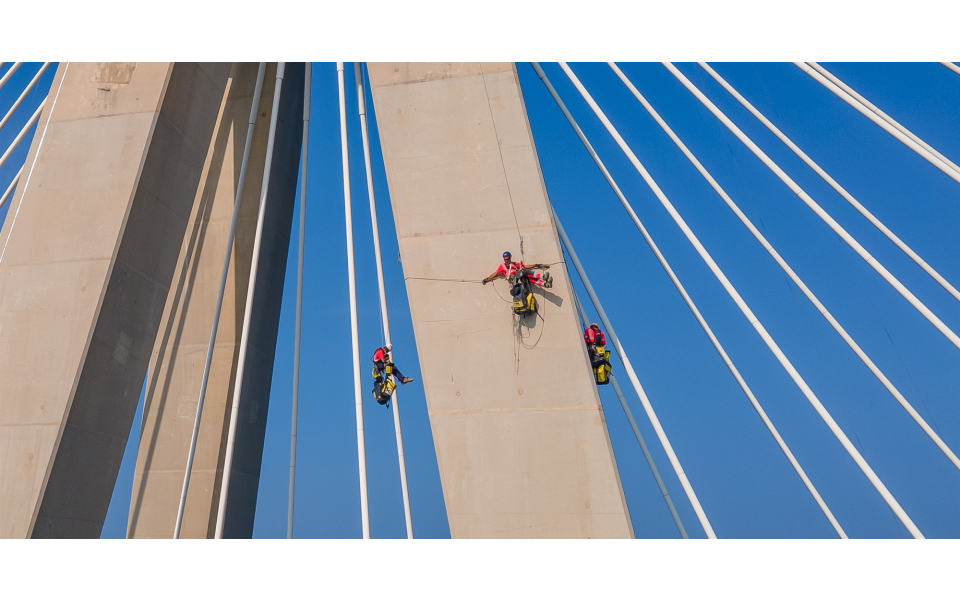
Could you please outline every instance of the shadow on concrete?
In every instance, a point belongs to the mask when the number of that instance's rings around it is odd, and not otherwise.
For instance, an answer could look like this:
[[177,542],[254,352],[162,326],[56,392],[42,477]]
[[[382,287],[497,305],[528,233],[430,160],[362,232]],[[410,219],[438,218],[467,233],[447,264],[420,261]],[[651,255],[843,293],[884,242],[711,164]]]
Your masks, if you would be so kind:
[[537,291],[539,291],[543,298],[559,308],[563,303],[563,299],[559,296],[545,289],[541,288],[537,288]]
[[[162,423],[178,349],[183,334],[194,283],[198,272],[200,258],[218,185],[228,139],[231,129],[244,132],[246,123],[235,120],[228,123],[220,122],[217,127],[214,155],[205,181],[197,216],[185,251],[184,264],[175,292],[167,323],[161,339],[144,400],[143,418],[145,423],[151,413],[155,416],[154,425],[148,438],[144,439],[145,431],[141,428],[138,453],[144,449],[144,442],[147,442],[141,478],[138,486],[133,495],[127,537],[134,537],[154,456]],[[159,390],[160,367],[168,354],[166,376]],[[155,410],[153,402],[157,397],[160,401]],[[236,67],[230,76],[236,81]],[[230,94],[232,90],[228,88],[224,94]]]

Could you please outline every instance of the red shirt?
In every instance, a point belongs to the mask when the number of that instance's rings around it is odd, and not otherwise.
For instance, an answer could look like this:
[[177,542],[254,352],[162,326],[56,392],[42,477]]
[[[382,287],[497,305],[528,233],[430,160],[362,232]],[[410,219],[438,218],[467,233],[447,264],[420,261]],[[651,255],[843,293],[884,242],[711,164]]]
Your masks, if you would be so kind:
[[386,362],[386,353],[385,349],[381,347],[376,350],[373,356],[373,362]]
[[526,267],[523,263],[512,261],[509,267],[505,264],[501,263],[498,267],[496,273],[501,274],[508,278],[514,274],[519,270],[525,269]]
[[595,331],[591,328],[587,328],[584,332],[584,339],[587,344],[595,344]]
[[601,330],[590,327],[585,330],[584,335],[585,342],[588,344],[594,344],[600,346],[605,346],[605,337]]

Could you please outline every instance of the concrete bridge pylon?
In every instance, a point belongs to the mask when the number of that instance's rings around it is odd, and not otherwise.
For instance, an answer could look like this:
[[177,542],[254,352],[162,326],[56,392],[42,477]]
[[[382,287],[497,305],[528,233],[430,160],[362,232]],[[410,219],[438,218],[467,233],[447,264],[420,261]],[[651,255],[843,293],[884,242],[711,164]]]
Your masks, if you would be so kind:
[[[239,161],[236,144],[242,148],[256,64],[204,63],[64,63],[59,65],[0,238],[0,500],[0,537],[91,538],[100,535],[146,374],[148,386],[130,528],[132,536],[167,537],[171,536],[196,403],[197,363],[193,341],[210,334],[210,286],[216,287],[224,252],[222,212],[231,210]],[[254,356],[244,374],[244,422],[230,490],[236,492],[228,513],[228,536],[250,537],[280,302],[272,290],[281,287],[297,176],[304,65],[288,64],[271,193],[272,206],[260,261],[267,273],[255,294]],[[225,310],[214,390],[225,396],[232,387],[236,342],[231,324],[244,307],[260,174],[247,178],[254,212],[251,225],[249,198],[244,197],[245,217],[239,228],[229,310]],[[187,536],[206,537],[212,483],[222,462],[223,398],[211,402],[199,464],[201,482],[192,487]],[[266,144],[260,144],[257,171],[262,174]]]
[[[369,63],[369,70],[378,128],[451,535],[456,538],[630,538],[633,532],[601,405],[580,330],[570,280],[563,259],[514,63]],[[503,279],[483,287],[477,281],[493,272],[504,250],[527,263],[550,263],[555,287],[538,292],[542,318],[524,318],[517,330]]]
[[[258,66],[246,63],[64,63],[59,66],[0,239],[0,538],[99,537],[142,389],[145,401],[130,509],[128,536],[166,538],[173,533]],[[510,63],[370,63],[369,76],[451,535],[457,538],[630,538],[633,531],[595,382],[592,375],[514,64]],[[251,537],[281,302],[301,144],[304,64],[287,62],[274,153],[267,158],[266,139],[277,64],[267,68],[213,364],[181,537],[213,537],[244,309],[251,300],[253,312],[224,537]],[[495,268],[504,249],[525,262],[550,264],[555,286],[538,292],[541,315],[515,320],[503,280],[484,287],[477,282]],[[257,286],[252,299],[246,298],[264,161],[273,163]]]

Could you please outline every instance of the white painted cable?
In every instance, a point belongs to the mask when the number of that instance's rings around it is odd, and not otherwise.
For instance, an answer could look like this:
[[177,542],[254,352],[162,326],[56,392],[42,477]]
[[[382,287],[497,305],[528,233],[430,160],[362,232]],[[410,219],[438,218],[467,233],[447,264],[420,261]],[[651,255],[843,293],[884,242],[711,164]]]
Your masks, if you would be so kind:
[[[689,295],[639,219],[632,207],[605,167],[593,148],[554,90],[551,93],[586,148],[611,186],[623,206],[654,253],[701,327],[770,433],[829,521],[841,538],[847,537],[838,522],[767,415],[750,388]],[[545,75],[541,75],[545,83],[549,83]],[[554,89],[549,84],[548,89]]]
[[[361,63],[357,61],[354,65],[357,90],[358,106],[363,144],[367,186],[372,227],[378,282],[381,318],[384,332],[385,344],[390,345],[391,341],[387,301],[382,263],[378,223],[374,190],[366,111],[364,86]],[[413,528],[401,427],[398,396],[400,390],[396,389],[393,394],[392,407],[400,475],[402,497],[404,508],[406,530],[408,539],[413,539]]]
[[747,136],[694,85],[673,64],[663,63],[672,74],[692,93],[773,172],[845,242],[947,338],[960,349],[960,337],[949,328],[928,308],[878,261],[864,249],[862,245],[842,227]]
[[853,339],[814,294],[730,197],[657,112],[615,64],[609,63],[617,74],[634,95],[718,194],[803,293],[884,386],[956,467],[960,470],[960,460],[955,454],[926,422],[893,384]]
[[22,62],[15,62],[11,67],[0,79],[0,89],[5,85],[10,78],[22,64]]
[[[820,494],[799,463],[755,396],[740,375],[718,341],[703,321],[700,325],[705,328],[711,340],[737,380],[747,397],[774,439],[840,538],[847,539],[846,534]],[[692,161],[696,160],[640,92],[614,62],[607,63],[649,113],[668,134],[671,138]],[[705,176],[709,177],[697,160],[694,164]],[[698,321],[702,318],[698,314]]]
[[[654,460],[647,446],[616,377],[610,371],[609,378],[619,402],[632,429],[661,494],[680,534],[682,539],[690,539],[688,535]],[[589,317],[577,295],[575,290],[573,296],[575,306],[580,315],[581,325],[585,326],[585,322],[590,322]]]
[[956,172],[960,174],[960,168],[953,162],[887,114],[826,69],[815,62],[809,61],[808,64],[854,99],[892,126],[949,166]]
[[956,170],[952,164],[945,161],[888,122],[875,112],[842,89],[809,64],[801,62],[794,62],[795,65],[862,114],[868,118],[954,180],[960,183],[960,171]]
[[22,164],[21,167],[11,181],[0,200],[0,209],[2,209],[8,199],[12,194],[15,189],[18,182],[23,172],[24,167]]
[[629,423],[640,446],[641,450],[658,486],[660,492],[677,527],[682,539],[690,539],[670,495],[666,488],[658,469],[648,448],[624,396],[622,389],[613,373],[609,373],[608,376]]
[[37,121],[41,113],[46,101],[46,97],[39,105],[28,121],[14,139],[0,158],[0,169],[2,167],[12,154],[31,128]]
[[700,62],[701,67],[705,70],[800,158],[869,221],[955,298],[960,301],[960,292],[890,230],[794,143],[711,67],[706,62]]
[[[232,255],[242,196],[251,148],[255,123],[259,107],[266,64],[261,62],[259,66],[249,118],[236,191],[231,223],[226,242],[224,259],[202,376],[196,413],[193,427],[175,524],[173,539],[179,539],[183,522],[187,497],[192,474],[205,399],[216,341],[229,269]],[[224,98],[230,97],[227,91]]]
[[45,62],[27,85],[23,91],[0,121],[0,131],[12,116],[15,111],[20,105],[37,82],[51,63]]
[[279,61],[277,65],[276,80],[266,150],[265,161],[258,212],[258,219],[253,248],[244,310],[244,314],[229,425],[221,483],[215,535],[215,539],[222,539],[225,525],[226,512],[238,426],[240,400],[242,395],[246,361],[260,255],[266,211],[266,203],[269,189],[280,100],[284,75],[285,63]]
[[[616,377],[611,371],[609,378],[619,402],[639,444],[643,455],[654,477],[656,483],[679,532],[682,539],[689,539],[688,535],[658,469],[641,433]],[[581,321],[585,323],[590,321],[589,317],[575,291],[573,297],[576,308],[580,314]]]
[[[708,538],[717,537],[673,449],[645,392],[602,307],[555,212],[554,217],[561,240],[566,248],[604,326],[622,362],[630,380],[661,443]],[[531,63],[581,140],[622,203],[626,202],[622,193],[589,143],[538,64]],[[637,217],[634,222],[662,266],[689,306],[693,306],[691,301],[663,255]]]
[[[773,339],[695,235],[597,104],[566,64],[559,63],[608,131],[680,228],[718,280],[808,400],[884,499],[912,535],[917,538],[923,537],[920,531],[842,430]],[[671,68],[672,64],[664,63]]]
[[665,452],[708,538],[713,539],[717,537],[693,488],[664,430],[614,329],[606,314],[586,273],[555,212],[554,219],[558,233],[590,298],[607,334],[617,353]]
[[297,284],[292,396],[290,462],[288,498],[287,539],[293,539],[294,502],[295,488],[298,412],[301,333],[305,223],[308,150],[312,73],[312,62],[305,62],[303,122],[301,157],[299,228],[298,244]]
[[357,306],[351,195],[344,74],[344,62],[337,62],[340,118],[341,151],[343,178],[346,237],[350,307],[355,409],[356,415],[362,534],[363,539],[370,539],[370,532],[364,432],[363,411],[360,369],[359,340]]
[[959,75],[960,75],[960,66],[958,66],[954,63],[950,62],[943,62],[939,63],[941,64]]
[[[66,75],[69,69],[70,63],[68,62],[64,64],[60,81],[53,96],[53,101],[46,121],[43,126],[38,145],[26,177],[24,185],[24,190],[21,194],[16,206],[11,224],[7,232],[7,236],[4,241],[2,249],[0,249],[0,263],[1,263],[10,240],[14,231],[15,225],[33,174],[53,113],[59,98]],[[51,96],[48,94],[47,99]],[[46,97],[43,102],[45,103]]]

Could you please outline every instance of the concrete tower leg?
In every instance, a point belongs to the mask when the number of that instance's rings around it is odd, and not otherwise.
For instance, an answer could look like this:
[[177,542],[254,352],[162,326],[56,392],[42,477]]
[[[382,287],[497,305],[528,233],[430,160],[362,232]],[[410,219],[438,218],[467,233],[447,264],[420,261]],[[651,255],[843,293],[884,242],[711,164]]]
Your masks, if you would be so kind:
[[[369,69],[377,120],[451,534],[456,538],[500,537],[573,538],[628,538],[634,535],[572,297],[573,293],[562,255],[513,63],[370,63]],[[524,318],[518,331],[503,280],[484,287],[459,280],[479,280],[494,271],[504,250],[527,263],[549,263],[555,280],[554,288],[538,292],[542,318]]]
[[0,239],[0,537],[96,537],[100,535],[139,396],[230,69],[229,64],[165,63],[70,63],[59,67]]
[[[215,132],[207,151],[204,172],[177,262],[177,269],[164,311],[147,378],[144,413],[128,525],[128,538],[168,538],[173,532],[228,236],[257,72],[257,63],[235,63]],[[282,93],[253,317],[240,412],[238,436],[224,537],[251,537],[291,223],[302,135],[303,63],[287,63]],[[267,68],[250,155],[233,252],[182,528],[181,538],[213,537],[220,491],[230,404],[232,398],[266,152],[270,115],[275,85],[276,63]]]

